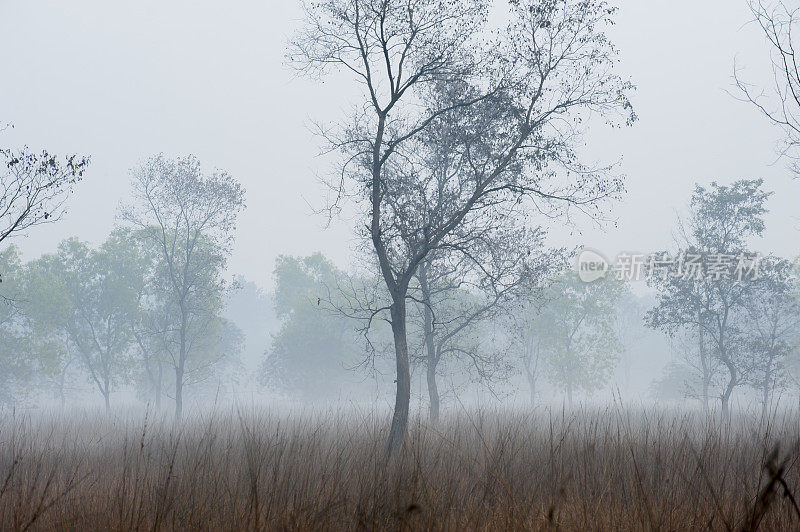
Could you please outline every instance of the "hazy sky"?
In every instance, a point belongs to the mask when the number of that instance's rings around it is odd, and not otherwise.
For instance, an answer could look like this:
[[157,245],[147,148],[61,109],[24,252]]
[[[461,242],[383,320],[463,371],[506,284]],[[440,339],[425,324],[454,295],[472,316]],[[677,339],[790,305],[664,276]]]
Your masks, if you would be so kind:
[[[60,239],[74,235],[98,244],[113,225],[118,204],[128,194],[128,169],[154,153],[196,154],[205,165],[223,168],[239,179],[247,189],[247,209],[241,219],[230,270],[268,287],[277,254],[306,254],[319,250],[346,266],[353,243],[348,220],[327,229],[310,206],[321,206],[322,191],[315,176],[326,169],[317,157],[319,142],[309,130],[309,120],[339,118],[352,101],[352,87],[335,80],[322,84],[298,78],[284,63],[285,43],[300,14],[295,0],[169,1],[140,0],[136,2],[0,0],[0,122],[13,122],[16,129],[0,134],[0,145],[27,143],[30,147],[92,155],[92,166],[70,202],[70,212],[59,224],[39,228],[18,242],[28,259],[54,248]],[[628,131],[597,130],[588,137],[590,153],[599,160],[612,161],[622,156],[628,194],[613,210],[619,225],[601,230],[586,223],[580,236],[557,230],[571,244],[585,244],[613,256],[622,250],[648,252],[669,245],[677,211],[686,205],[693,183],[764,177],[769,188],[778,192],[771,200],[768,234],[760,249],[796,256],[800,237],[800,181],[791,180],[782,163],[774,164],[777,133],[752,109],[729,96],[734,57],[746,68],[745,77],[755,82],[768,81],[767,48],[755,27],[745,25],[749,17],[744,0],[623,0],[613,37],[621,51],[622,71],[639,86],[633,102],[641,120]]]

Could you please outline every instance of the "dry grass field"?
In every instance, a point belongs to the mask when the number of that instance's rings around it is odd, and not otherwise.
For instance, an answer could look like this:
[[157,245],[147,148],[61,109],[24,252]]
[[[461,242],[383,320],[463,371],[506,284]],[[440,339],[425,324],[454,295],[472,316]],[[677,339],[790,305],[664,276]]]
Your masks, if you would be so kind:
[[800,524],[791,494],[800,489],[797,417],[787,413],[766,426],[739,417],[724,425],[696,414],[620,410],[612,408],[571,414],[545,410],[528,413],[488,411],[452,416],[436,428],[419,421],[412,425],[404,450],[387,461],[383,452],[385,417],[354,413],[322,414],[219,413],[196,418],[179,426],[142,415],[114,419],[90,415],[65,419],[4,414],[0,426],[0,521],[4,529],[140,530],[145,529],[283,530],[290,529],[571,530],[799,529]]

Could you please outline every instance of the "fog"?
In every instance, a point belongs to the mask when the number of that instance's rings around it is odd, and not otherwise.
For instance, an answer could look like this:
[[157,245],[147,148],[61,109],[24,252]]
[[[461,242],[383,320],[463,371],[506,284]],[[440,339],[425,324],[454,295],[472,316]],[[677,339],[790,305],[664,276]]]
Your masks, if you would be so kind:
[[[224,495],[231,509],[248,500],[233,528],[427,528],[682,528],[707,519],[749,529],[796,526],[797,504],[780,514],[772,496],[796,489],[796,419],[800,395],[800,183],[796,149],[800,144],[800,85],[793,53],[800,16],[783,4],[753,1],[622,0],[615,3],[550,0],[440,2],[436,0],[270,0],[133,2],[4,0],[0,5],[0,431],[21,431],[20,447],[0,448],[0,474],[19,479],[17,451],[43,434],[127,434],[107,451],[129,457],[127,435],[155,423],[149,445],[166,450],[183,438],[190,446],[170,458],[186,468],[224,433],[240,438],[200,467],[214,486],[249,476],[251,491]],[[618,477],[662,498],[662,508],[579,517],[564,501],[583,499],[621,451],[644,458],[646,483],[662,477],[661,459],[648,454],[650,428],[656,445],[673,455],[677,483],[695,458],[713,471],[726,504],[699,507],[692,518],[672,520],[681,494],[642,487],[639,470]],[[497,514],[459,518],[452,500],[419,495],[408,472],[426,462],[436,482],[475,482],[437,468],[457,455],[490,471],[509,460],[487,492],[504,501]],[[270,491],[259,491],[261,473],[286,467],[286,479],[343,476],[362,456],[398,489],[384,496],[402,510],[392,513],[366,495],[363,480],[341,480],[342,498],[319,499],[293,514],[296,486],[275,480]],[[132,504],[125,521],[91,521],[95,526],[193,528],[215,522],[210,503],[177,494],[168,511]],[[62,480],[70,475],[105,478],[85,457],[46,442],[37,449],[43,463],[64,452],[75,470],[59,472],[61,487],[95,497],[95,489]],[[33,507],[0,516],[11,528],[67,526]],[[730,475],[750,479],[769,471],[741,491],[727,485],[721,455],[703,454],[718,444],[740,458]],[[578,474],[562,464],[586,458],[576,441],[609,444]],[[551,468],[544,487],[513,480],[533,463]],[[515,514],[509,489],[537,511]],[[342,450],[328,471],[321,448]],[[54,497],[63,517],[81,512]],[[711,501],[699,479],[691,492]],[[206,516],[182,521],[179,508]],[[471,490],[461,508],[478,509]],[[283,500],[286,514],[264,509]],[[243,461],[248,471],[233,474],[231,464]],[[554,433],[569,443],[553,451]]]
[[[319,251],[345,271],[353,267],[359,239],[353,234],[354,214],[349,211],[331,221],[321,212],[327,192],[318,181],[331,167],[312,124],[340,120],[358,98],[358,87],[342,74],[319,80],[298,75],[286,59],[287,43],[303,16],[298,2],[173,3],[142,2],[127,6],[98,2],[10,2],[0,6],[0,52],[4,69],[0,85],[2,122],[14,125],[3,132],[3,146],[45,147],[52,152],[91,155],[91,164],[59,223],[34,229],[11,240],[27,261],[54,250],[60,241],[73,235],[98,246],[118,220],[119,206],[130,194],[130,169],[156,153],[175,155],[193,154],[206,165],[225,169],[246,188],[246,208],[240,217],[225,275],[255,284],[269,298],[274,289],[275,260],[279,255],[306,256]],[[728,183],[745,178],[763,178],[774,195],[769,198],[766,231],[753,245],[760,253],[791,257],[796,254],[800,185],[776,150],[782,134],[751,107],[735,98],[734,64],[752,81],[769,80],[768,45],[744,3],[630,2],[622,5],[610,35],[620,51],[621,69],[638,87],[631,97],[639,120],[633,128],[589,130],[584,144],[588,159],[604,163],[618,162],[627,187],[601,224],[580,216],[568,226],[541,220],[555,246],[587,246],[613,258],[619,252],[649,253],[673,247],[677,216],[685,214],[693,184]],[[261,334],[250,324],[244,364],[255,369],[279,324],[274,316],[265,319]],[[648,385],[669,355],[662,354],[629,384],[640,398],[647,395]],[[630,285],[643,298],[652,292],[643,281]]]
[[[286,43],[302,16],[297,2],[139,2],[125,6],[103,2],[4,2],[0,8],[0,49],[4,70],[0,83],[1,120],[16,125],[3,142],[93,155],[93,165],[63,222],[18,243],[30,257],[52,249],[62,238],[73,235],[95,242],[101,241],[114,221],[117,205],[128,190],[128,169],[153,153],[194,154],[202,161],[227,170],[245,185],[249,207],[242,216],[229,269],[269,289],[276,255],[306,255],[319,250],[343,266],[350,263],[351,223],[338,223],[324,230],[325,219],[311,215],[322,203],[322,193],[315,176],[326,168],[319,163],[320,142],[311,129],[312,122],[339,119],[355,100],[353,87],[343,75],[321,83],[301,77],[285,64]],[[791,179],[774,151],[780,134],[752,110],[725,93],[733,89],[732,73],[736,57],[752,80],[769,80],[766,42],[752,25],[745,2],[680,2],[654,1],[622,3],[612,38],[621,51],[622,69],[639,88],[632,97],[640,120],[632,129],[588,135],[591,153],[605,161],[621,159],[628,192],[613,210],[617,225],[599,229],[584,223],[572,241],[614,253],[624,250],[651,251],[670,243],[675,209],[685,208],[688,190],[694,183],[764,177],[775,192],[764,248],[784,254],[792,254],[798,215],[793,203],[800,193],[800,183]]]

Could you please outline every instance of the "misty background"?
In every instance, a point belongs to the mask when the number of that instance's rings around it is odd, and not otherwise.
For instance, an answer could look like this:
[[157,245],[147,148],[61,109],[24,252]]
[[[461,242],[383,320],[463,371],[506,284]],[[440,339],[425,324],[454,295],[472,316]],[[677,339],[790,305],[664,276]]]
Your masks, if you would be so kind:
[[[37,2],[0,1],[0,121],[15,126],[1,133],[3,145],[91,155],[92,164],[70,200],[67,213],[59,223],[33,229],[26,237],[13,240],[27,261],[54,250],[61,240],[74,235],[97,246],[108,236],[130,187],[129,170],[155,153],[196,155],[207,167],[224,168],[246,188],[246,209],[240,217],[225,277],[240,280],[249,290],[231,295],[228,315],[247,336],[241,363],[251,370],[257,368],[280,323],[273,310],[274,272],[278,255],[307,256],[320,251],[342,270],[353,268],[356,242],[348,212],[327,227],[327,217],[316,212],[326,200],[317,176],[330,170],[310,123],[335,121],[345,115],[358,89],[344,76],[316,81],[297,76],[285,63],[285,44],[298,25],[300,9],[295,1],[177,2],[146,1],[124,4],[99,1]],[[775,149],[781,135],[750,107],[732,97],[734,60],[745,78],[756,83],[769,83],[768,48],[743,2],[656,1],[622,3],[610,38],[620,50],[621,70],[638,87],[632,98],[639,120],[632,128],[591,130],[586,138],[589,157],[603,163],[619,161],[628,193],[611,207],[612,221],[601,226],[578,218],[574,227],[550,226],[549,240],[565,246],[589,246],[611,257],[624,250],[645,253],[671,247],[677,214],[684,212],[694,184],[764,178],[766,189],[776,192],[768,201],[767,230],[754,250],[792,257],[797,254],[800,180],[793,180]],[[650,385],[670,359],[670,347],[661,334],[650,331],[626,383],[635,398],[649,397]],[[260,394],[258,384],[249,379],[238,392]],[[649,292],[641,282],[633,289],[646,299]],[[391,370],[382,377],[390,390]]]

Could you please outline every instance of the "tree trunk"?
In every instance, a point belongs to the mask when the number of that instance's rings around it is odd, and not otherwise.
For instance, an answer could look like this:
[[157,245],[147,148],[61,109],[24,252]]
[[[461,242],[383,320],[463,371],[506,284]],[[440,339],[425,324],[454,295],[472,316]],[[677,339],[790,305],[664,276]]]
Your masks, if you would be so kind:
[[[529,387],[530,405],[532,408],[536,406],[536,389],[538,365],[538,359],[539,357],[538,348],[533,347],[532,342],[525,342],[525,348],[526,352],[523,360],[525,373]],[[535,360],[535,365],[533,368],[532,366]],[[534,354],[534,349],[537,352]]]
[[394,411],[386,448],[387,454],[391,454],[401,447],[405,436],[408,420],[410,401],[410,372],[407,339],[405,297],[393,297],[394,301],[391,307],[391,323],[395,347],[397,379],[396,397]]
[[160,411],[161,401],[161,392],[163,373],[162,363],[160,359],[157,359],[157,377],[153,372],[151,365],[151,361],[154,357],[151,356],[150,352],[145,345],[143,340],[139,334],[136,334],[136,339],[141,351],[144,365],[149,382],[153,388],[153,397],[156,411]]
[[181,318],[180,345],[179,360],[175,370],[175,375],[176,379],[175,386],[175,421],[180,421],[182,416],[183,408],[183,396],[182,392],[186,354],[186,348],[187,320],[186,313],[183,309],[183,304],[181,304]]
[[429,419],[431,423],[435,424],[439,422],[440,408],[440,398],[436,378],[436,370],[439,359],[435,344],[434,337],[433,315],[430,288],[428,284],[427,273],[427,264],[424,260],[420,265],[418,277],[420,284],[423,299],[424,329],[426,352],[427,385],[429,396]]
[[58,392],[60,400],[60,406],[62,410],[65,408],[66,399],[65,388],[65,381],[68,364],[65,364],[61,370],[59,375],[58,388]]
[[162,363],[159,359],[158,364],[158,373],[157,380],[155,384],[155,407],[157,411],[160,411],[161,406],[162,392],[163,368]]
[[536,381],[528,374],[529,394],[530,405],[532,408],[536,406]]
[[768,415],[771,392],[771,385],[770,387],[772,368],[772,352],[770,354],[765,371],[762,389],[762,422],[766,421]]
[[729,401],[733,390],[737,383],[737,372],[735,367],[726,359],[725,363],[730,375],[729,381],[721,397],[721,404],[723,417],[728,418],[730,414],[729,405]]
[[[702,326],[698,326],[699,350],[702,372],[702,396],[704,412],[708,415],[709,409],[709,392],[711,377],[711,371],[706,349],[704,333]],[[698,320],[702,318],[698,312]]]
[[183,376],[183,368],[181,363],[175,369],[176,382],[175,397],[175,421],[180,421],[182,416],[183,408],[183,398],[182,394]]
[[436,362],[429,359],[427,369],[427,384],[429,395],[429,399],[430,403],[429,408],[429,419],[432,424],[437,424],[440,416],[440,397],[436,380]]
[[727,368],[729,373],[729,381],[721,397],[723,419],[730,419],[729,400],[734,389],[738,383],[738,373],[735,365],[731,359],[727,350],[726,331],[727,333],[728,309],[726,308],[724,317],[719,327],[719,336],[717,345],[718,349],[718,355]]
[[568,405],[571,411],[573,408],[573,387],[571,382],[568,382],[567,387]]

